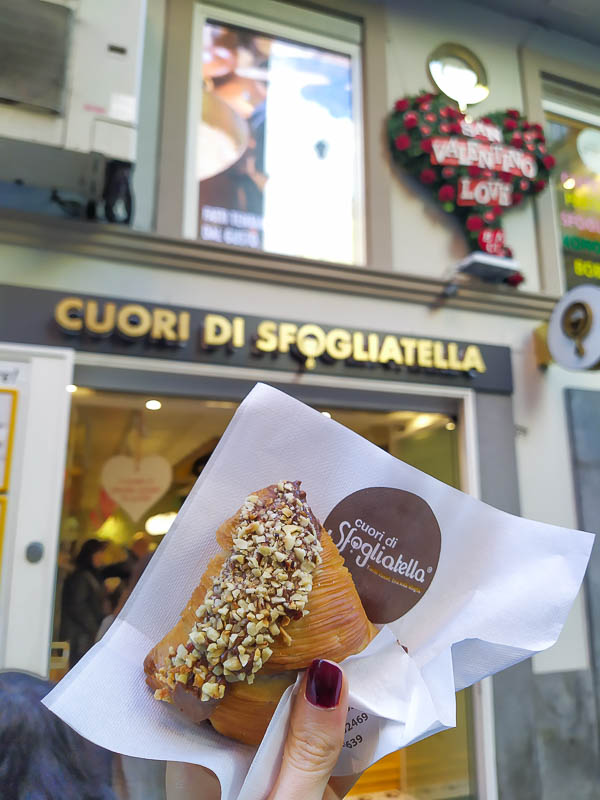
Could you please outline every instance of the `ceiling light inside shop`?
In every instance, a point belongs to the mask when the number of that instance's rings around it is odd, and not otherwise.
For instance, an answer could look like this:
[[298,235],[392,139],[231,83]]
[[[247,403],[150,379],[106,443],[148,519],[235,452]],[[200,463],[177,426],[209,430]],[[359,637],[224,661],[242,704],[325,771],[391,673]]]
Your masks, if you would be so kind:
[[322,415],[328,418],[331,418],[331,413],[327,411],[321,411]]
[[435,416],[430,414],[420,414],[413,420],[412,427],[414,430],[419,429],[423,429],[430,426],[435,419]]
[[576,182],[574,178],[570,177],[564,181],[562,185],[565,190],[570,190],[574,188],[576,184]]
[[149,399],[151,400],[146,401],[145,405],[146,409],[151,410],[159,410],[162,406],[161,402],[159,400],[153,399]]
[[454,431],[456,429],[456,425],[455,422],[451,421],[448,421],[445,426],[446,430],[450,431]]
[[148,518],[145,524],[145,529],[147,533],[153,536],[159,536],[167,533],[176,517],[176,511],[158,514]]
[[75,393],[76,392],[78,388],[77,386],[73,384],[70,384],[65,387],[67,392],[71,393]]

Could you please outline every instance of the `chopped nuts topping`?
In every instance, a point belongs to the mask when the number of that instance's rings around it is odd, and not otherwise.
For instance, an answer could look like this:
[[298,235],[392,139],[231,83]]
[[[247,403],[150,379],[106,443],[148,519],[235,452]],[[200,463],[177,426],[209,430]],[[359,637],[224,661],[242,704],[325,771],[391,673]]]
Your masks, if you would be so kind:
[[313,571],[321,562],[318,524],[309,509],[299,483],[281,481],[261,498],[255,494],[248,496],[240,512],[232,540],[232,551],[195,614],[197,619],[186,642],[170,648],[165,664],[155,675],[166,686],[155,691],[156,699],[171,701],[169,690],[178,682],[193,689],[203,701],[223,698],[227,683],[246,680],[250,685],[261,667],[273,654],[274,637],[279,637],[288,647],[293,640],[284,628],[293,620],[308,614],[306,606],[313,581]]

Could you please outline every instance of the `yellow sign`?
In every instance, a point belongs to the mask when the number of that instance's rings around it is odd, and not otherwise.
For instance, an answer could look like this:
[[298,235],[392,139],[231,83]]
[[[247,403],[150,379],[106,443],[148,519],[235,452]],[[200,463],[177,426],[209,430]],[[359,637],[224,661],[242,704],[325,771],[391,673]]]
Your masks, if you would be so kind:
[[4,533],[5,528],[6,508],[7,500],[5,496],[0,496],[0,576],[2,571],[2,556]]
[[10,470],[13,446],[17,404],[17,390],[11,389],[0,388],[0,492],[5,492],[9,489]]

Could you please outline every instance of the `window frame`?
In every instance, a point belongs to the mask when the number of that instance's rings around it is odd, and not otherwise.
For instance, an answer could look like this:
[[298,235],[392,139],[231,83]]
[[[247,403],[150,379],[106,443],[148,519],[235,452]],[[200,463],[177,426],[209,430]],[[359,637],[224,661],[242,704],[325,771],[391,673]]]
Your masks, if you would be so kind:
[[[355,154],[353,167],[355,194],[353,206],[355,223],[353,241],[354,261],[348,267],[364,267],[366,262],[365,232],[364,149],[364,118],[362,102],[362,53],[360,44],[295,26],[286,21],[281,22],[261,17],[257,18],[245,12],[206,3],[199,1],[194,6],[192,29],[192,49],[190,67],[190,88],[187,115],[187,141],[182,236],[187,239],[194,239],[209,247],[211,243],[200,239],[198,233],[199,190],[196,175],[197,144],[196,127],[202,103],[202,84],[201,79],[204,25],[211,20],[223,24],[254,30],[260,33],[297,43],[338,53],[350,57],[352,80],[352,120],[354,127],[354,142]],[[272,255],[283,255],[277,252],[255,249],[257,253],[267,252]]]

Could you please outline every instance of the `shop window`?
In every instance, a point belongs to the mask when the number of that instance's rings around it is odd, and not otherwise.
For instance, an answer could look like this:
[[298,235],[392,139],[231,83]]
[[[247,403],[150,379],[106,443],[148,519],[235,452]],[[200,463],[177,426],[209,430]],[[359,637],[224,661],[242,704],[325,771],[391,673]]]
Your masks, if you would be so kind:
[[583,283],[590,283],[600,286],[600,95],[583,89],[565,85],[547,79],[544,83],[545,99],[543,103],[546,117],[546,136],[549,147],[557,162],[552,179],[552,192],[559,236],[564,282],[566,290]]
[[243,247],[272,253],[355,265],[364,262],[360,80],[360,46],[294,28],[265,22],[232,12],[199,6],[198,29],[192,72],[192,88],[198,95],[190,110],[195,170],[186,198],[186,234],[204,242]]
[[[107,629],[145,567],[208,460],[239,404],[217,399],[151,397],[74,387],[60,537],[50,677],[57,681]],[[356,798],[389,797],[441,800],[473,798],[470,690],[458,694],[457,727],[387,756],[366,771],[349,796]],[[444,414],[407,410],[380,411],[329,407],[319,409],[391,454],[459,488],[459,433],[456,420]],[[95,568],[82,584],[86,591],[78,591],[75,575],[83,570],[82,558]],[[124,768],[125,781],[144,781],[145,777]],[[135,470],[135,497],[128,492],[128,471]],[[149,493],[142,491],[143,476],[149,477]],[[145,787],[127,786],[134,792]]]

